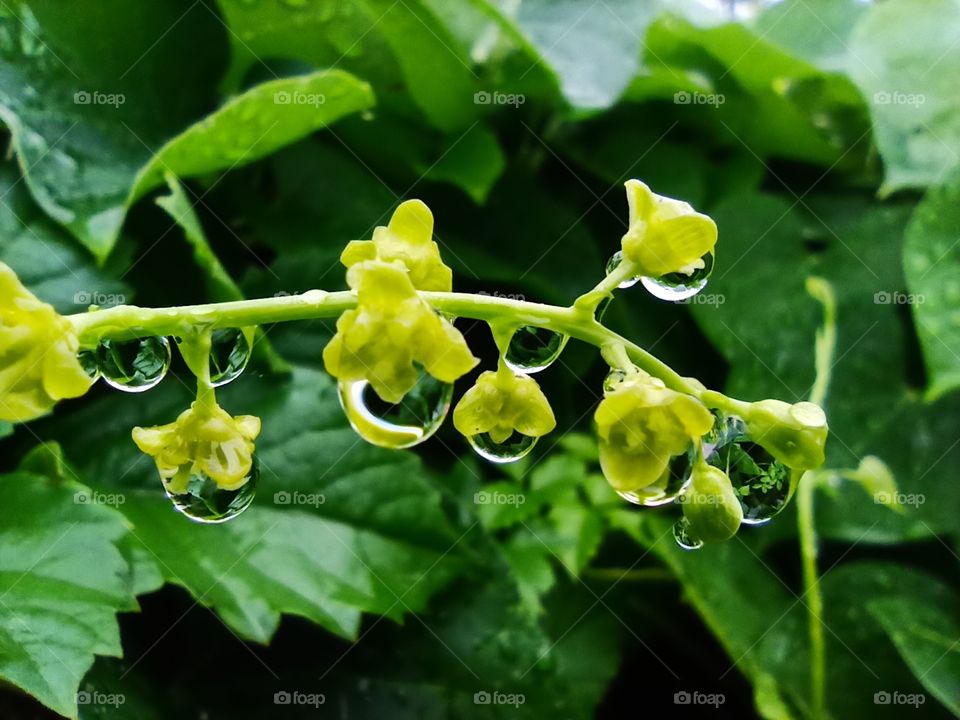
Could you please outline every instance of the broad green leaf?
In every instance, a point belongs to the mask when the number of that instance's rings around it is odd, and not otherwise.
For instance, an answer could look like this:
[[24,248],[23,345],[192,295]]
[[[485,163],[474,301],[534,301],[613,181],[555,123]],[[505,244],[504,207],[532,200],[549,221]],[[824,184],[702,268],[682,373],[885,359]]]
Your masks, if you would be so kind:
[[[281,614],[297,614],[348,638],[357,634],[362,611],[400,619],[405,613],[422,609],[430,595],[460,570],[466,550],[441,509],[440,496],[416,457],[408,453],[384,451],[365,445],[346,424],[330,377],[314,371],[298,370],[290,378],[242,378],[218,393],[228,410],[261,416],[264,430],[256,445],[262,473],[254,506],[240,517],[222,526],[201,526],[172,511],[150,461],[136,450],[128,436],[133,425],[169,422],[190,402],[174,379],[144,399],[108,396],[56,423],[66,451],[84,477],[93,478],[102,489],[126,494],[121,509],[133,524],[133,545],[144,562],[151,558],[165,579],[188,589],[199,603],[214,608],[240,636],[266,643],[276,630]],[[84,416],[100,418],[95,425]]]
[[854,468],[865,454],[877,455],[889,465],[902,492],[911,502],[903,506],[904,513],[891,513],[850,483],[825,497],[817,517],[823,532],[852,541],[886,541],[952,531],[960,503],[952,477],[959,447],[954,443],[960,429],[956,398],[944,398],[934,405],[924,404],[910,375],[910,344],[916,342],[893,299],[907,292],[901,266],[901,240],[912,207],[903,203],[873,206],[860,196],[807,196],[802,202],[810,212],[799,211],[787,201],[760,194],[733,199],[714,211],[720,234],[713,277],[692,310],[703,331],[730,362],[731,370],[726,389],[735,396],[754,400],[770,396],[794,402],[806,398],[814,380],[813,345],[821,314],[820,306],[805,294],[803,284],[807,275],[820,275],[832,283],[838,302],[838,342],[826,409],[832,432],[827,444],[829,467]]
[[910,303],[923,349],[929,380],[927,397],[933,400],[960,385],[960,231],[960,182],[954,181],[949,186],[931,188],[916,209],[906,231],[903,262],[910,293],[901,297]]
[[0,476],[0,504],[4,509],[4,522],[0,532],[0,677],[25,690],[54,711],[72,718],[77,716],[77,692],[81,679],[94,661],[94,655],[121,656],[121,646],[115,614],[135,606],[126,563],[117,546],[127,531],[127,524],[117,510],[97,502],[95,495],[78,483],[57,481],[25,473]]
[[855,56],[851,56],[848,44],[850,35],[857,22],[868,9],[869,4],[856,0],[787,0],[767,6],[756,20],[755,27],[760,36],[793,54],[824,69],[832,71],[844,71],[853,63],[859,62]]
[[918,577],[918,583],[913,586],[914,592],[902,597],[883,597],[871,600],[866,604],[870,613],[888,634],[904,660],[925,688],[951,710],[954,715],[960,716],[960,617],[957,612],[960,607],[960,596],[931,576]]
[[[516,5],[514,21],[520,33],[539,54],[532,63],[543,63],[556,74],[564,96],[573,107],[588,109],[603,109],[613,105],[638,70],[639,56],[646,28],[656,12],[655,4],[616,0],[585,5],[575,0],[528,0]],[[500,1],[504,10],[512,4]]]
[[77,236],[99,258],[105,258],[115,243],[136,174],[159,146],[208,110],[221,66],[218,56],[224,45],[222,25],[204,4],[179,0],[158,4],[104,0],[67,7],[53,0],[19,0],[3,5],[0,19],[0,115],[13,136],[13,145],[31,191],[43,210]]
[[428,179],[449,182],[464,189],[476,203],[483,204],[492,188],[504,170],[506,162],[495,135],[485,126],[475,124],[465,134],[454,137],[441,151],[440,157],[431,165],[419,171]]
[[478,108],[474,99],[477,77],[472,68],[472,60],[456,38],[446,28],[423,0],[406,0],[398,4],[390,0],[361,0],[368,10],[372,25],[385,39],[390,46],[403,73],[411,98],[424,113],[430,123],[443,130],[450,131],[466,127],[476,117]]
[[4,163],[0,168],[0,260],[13,268],[25,285],[42,300],[51,304],[62,314],[84,312],[90,304],[108,306],[133,301],[130,288],[107,272],[97,267],[86,252],[61,228],[43,214],[30,197],[25,182],[11,163]]
[[368,84],[341,70],[327,70],[300,77],[278,79],[260,84],[229,101],[215,112],[188,128],[164,145],[139,172],[131,190],[131,201],[162,182],[164,173],[169,172],[181,178],[192,177],[249,163],[336,121],[346,115],[367,109],[373,105],[374,97]]
[[960,162],[960,108],[957,104],[955,78],[960,71],[960,47],[956,43],[960,28],[960,3],[955,0],[900,0],[870,5],[851,35],[848,71],[866,97],[874,123],[876,143],[885,164],[885,180],[880,192],[888,193],[904,188],[917,188],[944,182]]

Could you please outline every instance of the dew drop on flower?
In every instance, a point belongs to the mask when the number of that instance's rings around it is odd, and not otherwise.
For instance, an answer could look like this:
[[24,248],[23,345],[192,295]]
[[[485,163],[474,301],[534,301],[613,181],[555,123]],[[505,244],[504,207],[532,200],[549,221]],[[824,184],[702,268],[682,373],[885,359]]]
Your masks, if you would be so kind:
[[78,353],[77,358],[85,373],[90,377],[95,380],[99,379],[101,373],[97,358],[97,354],[95,350],[85,350]]
[[685,518],[680,518],[673,526],[673,534],[676,544],[681,548],[685,550],[697,550],[703,547],[703,541],[695,538],[690,534],[689,521]]
[[173,492],[165,481],[165,490],[176,510],[195,521],[207,524],[223,523],[236,517],[250,506],[254,498],[259,477],[259,464],[254,455],[251,472],[245,483],[237,489],[229,490],[221,488],[213,479],[201,472],[196,472],[191,475],[183,492]]
[[378,446],[393,449],[401,449],[416,446],[429,438],[439,429],[450,409],[453,384],[440,382],[421,369],[417,384],[396,404],[383,401],[366,380],[338,383],[340,402],[353,429],[366,441]]
[[627,377],[627,373],[625,370],[617,368],[612,368],[604,379],[603,388],[605,392],[610,392],[616,389],[619,384]]
[[673,457],[663,475],[657,482],[648,487],[633,491],[617,491],[618,496],[629,502],[646,507],[656,507],[669,504],[675,501],[691,481],[693,467],[696,457],[695,445],[691,445],[687,452]]
[[790,468],[777,460],[760,445],[752,441],[741,419],[732,416],[721,416],[714,432],[704,440],[704,450],[706,461],[727,473],[743,508],[743,523],[749,525],[761,525],[768,522],[785,508],[792,492]]
[[537,438],[519,433],[514,431],[512,435],[503,442],[497,443],[486,432],[468,437],[468,442],[477,454],[491,462],[500,464],[514,462],[526,456],[536,444]]
[[643,285],[654,297],[663,300],[676,302],[688,299],[700,292],[706,285],[714,267],[714,254],[711,252],[701,258],[704,267],[695,269],[690,273],[678,272],[672,273],[655,278],[645,276],[640,278]]
[[227,328],[214,331],[211,338],[210,365],[211,382],[214,387],[223,386],[239,377],[245,368],[252,354],[252,349],[245,333],[240,328]]
[[166,337],[155,336],[126,341],[102,340],[97,350],[97,363],[104,380],[112,387],[126,392],[137,393],[147,391],[159,384],[169,370],[171,359],[170,345]]
[[518,329],[511,338],[504,358],[507,365],[516,372],[530,374],[542,371],[551,365],[560,355],[569,337],[547,329],[534,326],[525,326]]
[[[619,266],[622,261],[622,251],[618,251],[609,258],[606,267],[606,274],[609,275]],[[619,288],[624,289],[629,288],[636,284],[640,279],[639,275],[622,281],[618,286]]]

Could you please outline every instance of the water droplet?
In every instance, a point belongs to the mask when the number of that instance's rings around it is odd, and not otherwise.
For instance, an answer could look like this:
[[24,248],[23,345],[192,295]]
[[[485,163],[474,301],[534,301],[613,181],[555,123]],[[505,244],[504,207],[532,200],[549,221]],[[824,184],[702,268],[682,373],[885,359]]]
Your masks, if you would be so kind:
[[86,350],[78,353],[77,358],[81,366],[88,376],[96,381],[100,376],[100,369],[98,364],[97,355],[95,350]]
[[244,370],[251,356],[251,346],[246,333],[237,327],[213,331],[211,339],[210,364],[211,384],[215,387],[220,387],[236,379]]
[[503,442],[498,443],[491,438],[488,433],[471,436],[467,439],[471,446],[480,456],[489,461],[500,464],[514,462],[526,456],[536,444],[537,438],[515,432]]
[[223,489],[210,477],[201,472],[192,473],[183,492],[172,492],[167,481],[163,483],[167,495],[173,503],[176,510],[195,521],[208,524],[223,523],[236,517],[250,506],[254,498],[259,474],[259,463],[254,455],[251,472],[245,483],[239,488],[232,490]]
[[692,297],[701,291],[706,285],[714,267],[714,254],[711,252],[701,258],[704,267],[694,269],[692,273],[677,272],[654,278],[644,276],[640,278],[645,288],[655,297],[659,299],[676,302]]
[[525,326],[518,329],[511,338],[504,358],[508,366],[516,372],[530,374],[542,371],[551,365],[560,355],[569,337],[553,331],[535,326]]
[[778,461],[760,445],[752,441],[741,419],[732,416],[721,417],[715,429],[704,443],[704,452],[707,462],[722,469],[728,475],[742,505],[744,514],[742,523],[750,525],[764,525],[785,508],[792,491],[790,468]]
[[341,404],[353,429],[366,441],[379,446],[392,449],[409,448],[424,442],[438,430],[450,409],[453,385],[440,382],[422,370],[417,385],[396,404],[383,402],[366,380],[338,384]]
[[689,485],[696,456],[695,446],[691,445],[687,452],[673,457],[663,475],[658,481],[651,486],[634,491],[618,491],[618,495],[629,502],[646,507],[656,507],[666,505],[674,502],[685,488]]
[[[606,267],[606,274],[609,275],[619,266],[622,261],[622,251],[618,251],[609,258]],[[632,287],[640,280],[640,276],[634,276],[636,277],[629,278],[621,282],[618,287],[624,289]]]
[[127,341],[103,340],[97,349],[97,361],[104,380],[112,387],[126,392],[137,393],[147,391],[159,384],[169,369],[171,361],[171,349],[166,337],[155,336]]
[[692,537],[690,533],[689,523],[686,518],[681,518],[674,523],[673,528],[673,534],[676,544],[681,548],[685,550],[697,550],[703,547],[703,541]]
[[627,376],[627,372],[625,370],[618,368],[612,368],[604,379],[603,388],[605,392],[613,392]]

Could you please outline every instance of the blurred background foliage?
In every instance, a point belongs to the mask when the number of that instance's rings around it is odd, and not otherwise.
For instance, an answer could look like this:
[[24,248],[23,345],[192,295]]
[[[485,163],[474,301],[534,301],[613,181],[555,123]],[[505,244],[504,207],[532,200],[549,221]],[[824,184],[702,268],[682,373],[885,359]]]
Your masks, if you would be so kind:
[[[10,0],[0,8],[0,116],[8,134],[9,157],[0,167],[0,255],[33,291],[65,313],[83,311],[92,298],[118,295],[142,305],[167,305],[344,287],[338,256],[347,240],[367,238],[403,198],[422,197],[435,212],[437,238],[459,289],[564,304],[597,282],[626,225],[621,183],[634,176],[713,215],[721,232],[709,303],[670,306],[633,289],[615,300],[608,321],[681,371],[745,399],[803,400],[811,390],[820,307],[803,289],[808,275],[829,279],[838,298],[838,344],[827,406],[832,431],[827,464],[838,473],[873,453],[891,467],[905,501],[895,513],[837,474],[817,496],[830,713],[834,718],[903,717],[895,696],[923,695],[916,717],[960,715],[960,534],[960,178],[960,4],[955,0],[725,2],[606,0],[171,0],[161,2]],[[599,475],[589,422],[605,372],[595,351],[574,343],[540,379],[557,412],[560,427],[517,467],[484,467],[450,427],[416,454],[367,447],[348,429],[319,356],[332,324],[318,321],[271,327],[252,367],[222,394],[229,411],[263,416],[262,479],[255,507],[228,526],[197,527],[171,511],[150,462],[130,442],[131,426],[171,421],[190,400],[189,375],[180,372],[146,396],[121,396],[102,387],[28,426],[0,425],[0,668],[3,717],[41,717],[123,718],[308,716],[315,707],[274,705],[275,692],[324,693],[323,713],[352,718],[619,717],[648,705],[729,717],[811,718],[809,651],[794,509],[721,545],[685,554],[670,539],[673,509],[639,511],[619,501]],[[672,708],[676,692],[722,693],[723,707]],[[462,322],[467,338],[489,365],[495,355],[486,329]],[[522,693],[521,707],[476,704],[475,692]],[[277,505],[274,494],[284,491],[325,496],[313,506]],[[116,506],[76,503],[83,486],[124,499]],[[523,494],[523,505],[483,505],[476,492]]]

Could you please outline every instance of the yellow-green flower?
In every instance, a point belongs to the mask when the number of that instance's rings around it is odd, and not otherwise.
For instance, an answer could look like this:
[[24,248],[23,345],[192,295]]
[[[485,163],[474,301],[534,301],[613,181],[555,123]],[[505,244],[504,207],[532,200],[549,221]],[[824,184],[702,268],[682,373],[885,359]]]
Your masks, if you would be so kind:
[[615,490],[625,492],[643,489],[656,482],[663,474],[671,458],[688,450],[690,443],[709,431],[713,423],[713,415],[695,398],[669,389],[644,373],[636,372],[625,379],[605,394],[595,413],[600,447],[600,462],[603,473]]
[[504,443],[515,432],[530,437],[540,437],[552,431],[557,423],[548,401],[536,381],[527,376],[506,372],[486,371],[479,376],[475,385],[466,392],[454,410],[453,421],[458,431],[469,438],[486,432],[494,443]]
[[413,286],[419,290],[448,292],[452,290],[452,270],[442,262],[438,245],[432,240],[434,220],[430,209],[421,200],[409,200],[400,204],[392,216],[388,225],[375,228],[371,241],[350,241],[341,255],[341,261],[348,269],[357,263],[376,259],[388,262],[398,261],[407,268]]
[[818,405],[807,402],[791,404],[777,400],[769,399],[749,404],[742,416],[752,439],[771,453],[776,459],[797,470],[812,470],[821,466],[825,459],[825,444],[829,431],[825,414]]
[[625,258],[636,264],[641,275],[657,277],[676,272],[691,272],[703,266],[703,257],[713,250],[717,240],[717,228],[712,219],[694,210],[688,203],[655,194],[642,182],[631,178],[626,184],[629,208],[629,229],[622,239],[622,251]]
[[729,477],[719,468],[700,462],[694,468],[689,486],[680,497],[684,516],[688,522],[691,535],[706,542],[718,542],[726,540],[733,536],[739,528],[743,519],[743,510]]
[[87,375],[77,358],[79,343],[71,324],[49,305],[39,300],[23,286],[11,268],[0,262],[0,421],[23,422],[42,416],[51,410],[58,400],[82,396],[93,383],[93,379]]
[[135,427],[132,432],[133,439],[142,452],[153,457],[162,480],[171,493],[178,494],[186,492],[191,477],[196,474],[206,474],[223,490],[234,490],[240,488],[250,479],[253,468],[254,441],[260,433],[261,425],[260,418],[253,416],[233,417],[217,405],[194,403],[172,423],[152,428]]
[[459,331],[448,321],[440,316],[418,295],[404,266],[400,263],[371,260],[352,264],[347,274],[349,286],[357,291],[358,307],[342,314],[337,323],[337,333],[324,350],[323,357],[327,372],[344,382],[367,380],[384,401],[396,403],[417,383],[418,373],[415,363],[419,364],[433,377],[443,382],[453,382],[473,368],[477,362]]

